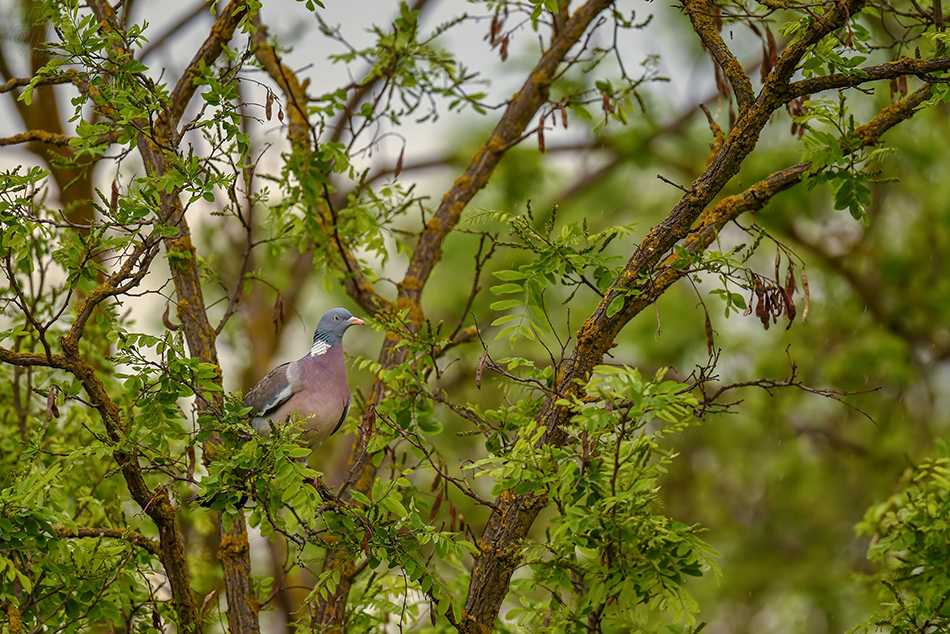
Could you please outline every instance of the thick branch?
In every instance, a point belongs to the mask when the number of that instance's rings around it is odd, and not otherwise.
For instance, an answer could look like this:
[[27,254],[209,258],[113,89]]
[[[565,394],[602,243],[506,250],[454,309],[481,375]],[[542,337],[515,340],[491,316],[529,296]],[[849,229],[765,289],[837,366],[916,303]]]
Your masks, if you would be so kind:
[[[166,224],[178,228],[178,234],[164,238],[165,250],[179,255],[171,271],[176,290],[178,314],[191,355],[203,362],[218,366],[215,330],[209,321],[203,295],[197,256],[180,198],[180,189],[160,192],[160,219]],[[150,131],[138,136],[136,144],[147,172],[153,177],[162,177],[170,170],[168,156],[177,150],[179,143],[177,123],[197,89],[194,79],[201,65],[212,66],[232,37],[237,25],[248,9],[244,0],[232,0],[219,16],[208,37],[195,55],[172,92],[168,111],[151,126],[143,125],[138,129]],[[258,620],[258,603],[250,582],[251,573],[245,520],[241,515],[226,529],[219,514],[220,559],[223,567],[231,631],[240,634],[257,634],[260,630]],[[162,557],[167,570],[170,565],[180,568],[180,574],[168,578],[183,632],[200,628],[197,606],[191,590],[187,567],[183,556]],[[159,527],[164,553],[183,549],[173,510]],[[106,28],[115,29],[117,22],[111,5],[96,1],[89,3]],[[200,394],[197,403],[199,410],[207,411],[220,396],[219,391]],[[212,381],[220,387],[222,378],[219,370]],[[162,490],[162,498],[167,500],[167,494]]]
[[858,86],[868,82],[895,78],[903,76],[915,76],[926,82],[932,80],[931,73],[950,70],[950,55],[929,59],[906,58],[878,65],[860,68],[861,74],[836,74],[810,78],[791,83],[788,88],[788,100],[825,91],[834,89]]
[[[216,346],[217,332],[209,320],[204,299],[197,255],[178,192],[162,195],[165,221],[178,227],[180,233],[165,239],[166,251],[188,254],[182,265],[171,267],[178,300],[178,315],[184,331],[190,354],[204,362],[219,366]],[[247,10],[245,1],[232,0],[219,16],[208,37],[194,57],[173,91],[168,119],[159,121],[155,128],[155,140],[140,135],[138,146],[148,169],[153,175],[163,175],[168,169],[164,147],[177,147],[175,126],[198,88],[192,79],[202,64],[211,66],[231,39],[237,26]],[[228,607],[227,613],[230,630],[236,634],[256,634],[260,632],[258,600],[252,582],[246,522],[243,515],[233,519],[227,527],[220,512],[218,517],[219,539],[218,557],[221,561]],[[219,441],[214,435],[205,447],[206,453],[213,454],[211,447]],[[199,399],[199,411],[211,406],[209,400]],[[219,370],[213,380],[220,387],[222,378]],[[210,401],[220,400],[220,393],[210,393]]]
[[[665,219],[653,228],[639,246],[592,316],[579,332],[578,348],[585,359],[580,366],[589,368],[598,363],[619,332],[633,315],[626,310],[632,302],[629,292],[638,285],[641,276],[648,275],[666,253],[690,231],[690,227],[706,206],[738,172],[745,159],[755,147],[761,132],[776,109],[785,103],[790,78],[810,46],[820,41],[826,34],[839,28],[864,5],[865,0],[850,0],[836,5],[825,15],[813,21],[800,38],[791,44],[780,57],[753,106],[744,116],[740,116],[719,152]],[[619,296],[624,297],[624,308],[612,317],[607,317],[607,307]]]
[[45,130],[31,130],[26,132],[18,134],[8,137],[0,138],[0,147],[20,144],[24,143],[39,142],[55,146],[68,146],[69,142],[72,137],[64,134],[52,133]]
[[[700,253],[714,241],[719,231],[728,223],[745,213],[759,211],[776,195],[801,182],[810,167],[809,163],[801,163],[772,174],[738,194],[726,197],[714,206],[703,212],[687,238],[682,242],[682,246],[691,253]],[[855,129],[855,135],[866,146],[875,145],[883,134],[897,124],[910,118],[917,112],[917,107],[931,96],[930,86],[925,86],[904,99],[883,109],[867,123]],[[671,254],[658,269],[663,272],[647,284],[640,287],[643,292],[639,302],[641,310],[651,303],[674,282],[685,274],[685,270],[677,270],[672,267],[679,259],[678,254]]]
[[124,540],[157,556],[161,555],[160,545],[138,532],[127,529],[78,527],[74,528],[63,526],[54,526],[53,528],[57,536],[64,539],[69,538],[98,537],[104,537]]
[[709,0],[692,0],[686,4],[686,11],[691,21],[693,28],[722,70],[726,78],[730,83],[735,94],[740,115],[750,107],[754,100],[754,94],[750,78],[745,72],[741,64],[728,47],[718,31],[712,16],[713,7]]
[[[800,182],[808,170],[809,164],[799,164],[772,174],[739,194],[725,198],[716,205],[703,213],[682,246],[692,253],[700,253],[713,243],[718,232],[729,222],[748,212],[760,210],[776,195]],[[479,561],[484,560],[481,573],[489,577],[505,574],[517,561],[515,546],[533,522],[543,505],[543,499],[535,496],[516,496],[504,491],[498,502],[502,510],[492,515],[480,545]],[[877,143],[881,134],[915,114],[917,106],[930,96],[929,87],[925,87],[904,100],[883,110],[868,123],[856,129],[856,135],[868,145]],[[656,275],[641,280],[636,286],[636,293],[630,310],[635,315],[650,307],[661,294],[686,274],[686,270],[673,268],[680,257],[673,253],[658,267]],[[546,441],[553,443],[563,442],[563,437],[557,429],[552,429]],[[565,385],[562,379],[558,385]]]
[[[65,71],[62,75],[41,78],[35,84],[37,87],[42,86],[69,83],[75,83],[80,81],[81,77],[78,71],[70,69]],[[9,79],[0,86],[0,94],[12,91],[17,88],[26,86],[32,82],[33,78],[29,77],[19,78],[15,77]]]
[[68,366],[65,357],[55,354],[49,355],[11,350],[0,346],[0,361],[12,365],[23,367],[47,367],[60,369],[64,369]]

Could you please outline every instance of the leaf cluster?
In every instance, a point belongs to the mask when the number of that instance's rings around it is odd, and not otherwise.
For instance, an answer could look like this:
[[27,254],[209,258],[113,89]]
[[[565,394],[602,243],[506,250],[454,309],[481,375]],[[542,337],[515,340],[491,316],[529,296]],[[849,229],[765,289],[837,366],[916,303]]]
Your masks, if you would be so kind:
[[950,625],[950,607],[946,590],[950,585],[950,573],[944,563],[950,555],[950,452],[946,441],[938,439],[936,456],[925,460],[907,470],[901,480],[899,490],[886,500],[871,507],[857,527],[858,533],[872,537],[866,556],[879,570],[869,579],[877,586],[882,609],[853,631],[868,632],[873,627],[887,627],[900,634],[946,630]]
[[512,584],[520,605],[505,614],[531,630],[543,632],[586,632],[591,627],[645,626],[662,615],[676,623],[691,624],[698,607],[685,587],[686,579],[717,571],[715,551],[698,536],[699,528],[674,521],[663,513],[656,483],[675,454],[664,446],[663,438],[683,431],[691,422],[695,400],[681,383],[663,380],[664,369],[651,379],[644,379],[636,369],[624,366],[599,366],[581,396],[568,403],[574,413],[568,431],[576,440],[559,448],[536,449],[542,429],[524,428],[512,447],[470,465],[479,475],[492,476],[497,490],[510,489],[517,494],[544,493],[556,511],[542,541],[526,545],[523,555],[527,575]]
[[496,311],[519,310],[494,318],[492,326],[504,326],[495,337],[499,339],[508,337],[511,344],[522,338],[535,341],[538,333],[552,333],[551,318],[545,294],[553,289],[564,289],[568,292],[561,302],[566,305],[572,300],[577,291],[584,287],[602,295],[616,276],[621,257],[606,250],[613,240],[632,234],[633,225],[616,225],[595,233],[590,230],[586,218],[575,222],[566,222],[557,230],[557,205],[541,226],[536,227],[530,204],[522,216],[500,211],[489,211],[473,215],[470,220],[474,223],[489,220],[506,224],[515,240],[510,242],[500,242],[500,246],[527,251],[532,255],[530,261],[515,268],[496,271],[492,274],[504,283],[490,287],[493,295],[510,296],[493,302],[490,307]]

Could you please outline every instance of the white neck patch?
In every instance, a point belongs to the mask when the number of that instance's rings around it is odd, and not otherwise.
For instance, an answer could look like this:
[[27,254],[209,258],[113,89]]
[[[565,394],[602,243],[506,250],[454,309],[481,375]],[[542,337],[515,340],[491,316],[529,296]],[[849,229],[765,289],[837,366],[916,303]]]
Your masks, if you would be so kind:
[[328,343],[320,339],[316,339],[313,344],[309,353],[314,356],[320,356],[324,354],[329,351],[332,346]]

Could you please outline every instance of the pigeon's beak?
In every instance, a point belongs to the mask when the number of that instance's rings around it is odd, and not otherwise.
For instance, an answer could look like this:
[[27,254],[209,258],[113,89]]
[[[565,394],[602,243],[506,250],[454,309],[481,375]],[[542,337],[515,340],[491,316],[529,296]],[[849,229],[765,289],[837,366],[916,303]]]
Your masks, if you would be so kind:
[[353,325],[365,325],[365,321],[354,316],[347,321]]

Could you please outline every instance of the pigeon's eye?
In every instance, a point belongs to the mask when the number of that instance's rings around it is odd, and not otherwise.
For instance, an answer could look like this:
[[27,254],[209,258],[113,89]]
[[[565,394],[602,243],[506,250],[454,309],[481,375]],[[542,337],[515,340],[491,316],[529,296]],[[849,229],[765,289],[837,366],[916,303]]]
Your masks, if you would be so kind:
[[334,320],[339,321],[339,316],[335,316],[334,319]]

